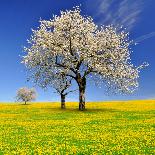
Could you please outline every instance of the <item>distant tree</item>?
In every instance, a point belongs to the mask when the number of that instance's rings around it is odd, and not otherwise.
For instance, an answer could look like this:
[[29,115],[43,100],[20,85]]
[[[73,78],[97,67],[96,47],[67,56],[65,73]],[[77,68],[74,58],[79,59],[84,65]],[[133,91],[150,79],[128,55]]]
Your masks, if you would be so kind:
[[[30,71],[36,75],[40,72],[44,73],[44,70],[49,70],[45,73],[51,72],[59,74],[65,74],[66,77],[71,77],[76,81],[79,88],[79,110],[85,110],[85,93],[87,81],[88,78],[99,77],[98,83],[104,81],[108,87],[118,92],[125,93],[132,93],[138,86],[139,70],[145,66],[146,64],[136,67],[131,64],[130,60],[131,48],[130,49],[131,42],[128,38],[129,34],[120,28],[118,29],[111,25],[98,27],[93,21],[92,17],[82,16],[79,7],[77,7],[73,10],[65,11],[66,12],[61,11],[61,16],[54,16],[53,19],[47,21],[42,19],[40,22],[40,26],[38,30],[33,30],[33,34],[28,42],[30,46],[24,49],[28,54],[23,58],[23,62]],[[42,75],[46,76],[46,74],[42,74]]]
[[20,88],[17,92],[16,100],[18,101],[22,101],[26,104],[28,102],[36,99],[36,92],[34,88],[28,89],[30,88],[22,87],[24,88]]

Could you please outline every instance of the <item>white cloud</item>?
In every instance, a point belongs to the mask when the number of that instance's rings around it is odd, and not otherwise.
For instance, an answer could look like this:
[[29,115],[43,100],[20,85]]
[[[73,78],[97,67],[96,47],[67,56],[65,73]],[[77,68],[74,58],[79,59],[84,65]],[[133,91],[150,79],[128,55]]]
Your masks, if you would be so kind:
[[95,18],[98,18],[100,24],[106,25],[107,24],[112,24],[121,26],[122,25],[128,29],[126,30],[131,30],[135,25],[139,18],[139,16],[143,9],[143,4],[142,0],[96,0],[95,4],[90,0],[86,1],[88,2],[87,5],[88,9],[93,9]]
[[135,40],[133,41],[138,43],[142,41],[150,38],[155,37],[155,32],[151,32],[151,33],[144,35],[141,36],[135,39]]

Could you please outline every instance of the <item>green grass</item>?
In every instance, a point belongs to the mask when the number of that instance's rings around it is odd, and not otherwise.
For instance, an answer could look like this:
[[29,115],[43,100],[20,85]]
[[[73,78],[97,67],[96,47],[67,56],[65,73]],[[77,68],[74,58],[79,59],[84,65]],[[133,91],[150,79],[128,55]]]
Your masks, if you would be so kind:
[[80,155],[85,154],[131,154],[131,155],[138,154],[155,154],[155,101],[145,101],[99,102],[86,103],[87,110],[82,112],[78,110],[78,103],[66,103],[67,109],[61,111],[59,103],[33,103],[28,105],[24,105],[12,103],[8,104],[0,104],[0,154],[10,154],[8,155],[17,154],[25,155],[38,154],[76,154]]

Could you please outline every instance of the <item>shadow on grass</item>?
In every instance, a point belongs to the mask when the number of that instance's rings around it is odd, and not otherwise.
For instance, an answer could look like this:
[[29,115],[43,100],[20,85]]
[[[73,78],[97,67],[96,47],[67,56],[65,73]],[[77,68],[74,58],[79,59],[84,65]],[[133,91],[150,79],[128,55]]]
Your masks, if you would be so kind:
[[[77,107],[67,107],[67,105],[65,109],[61,109],[61,107],[41,107],[42,110],[46,110],[50,112],[50,111],[53,112],[51,111],[64,112],[78,112],[87,113],[85,114],[89,113],[104,112],[120,112],[116,109],[108,108],[97,108],[93,107],[95,108],[91,107],[93,108],[87,108],[86,106],[86,109],[82,111],[79,110],[77,105]],[[18,103],[17,105],[25,106],[32,105],[32,103],[26,103],[28,104],[22,103]]]
[[96,108],[86,109],[82,111],[81,111],[77,108],[69,108],[71,107],[64,109],[63,109],[56,107],[49,107],[51,108],[48,107],[46,108],[42,108],[43,110],[52,111],[68,112],[74,112],[89,113],[104,112],[120,112],[118,110],[109,108]]
[[90,109],[86,109],[82,112],[87,112],[85,113],[89,112],[87,113],[92,112],[118,112],[118,110],[110,108],[92,108]]
[[25,104],[23,103],[19,103],[15,105],[25,105],[23,106],[33,105],[29,103]]

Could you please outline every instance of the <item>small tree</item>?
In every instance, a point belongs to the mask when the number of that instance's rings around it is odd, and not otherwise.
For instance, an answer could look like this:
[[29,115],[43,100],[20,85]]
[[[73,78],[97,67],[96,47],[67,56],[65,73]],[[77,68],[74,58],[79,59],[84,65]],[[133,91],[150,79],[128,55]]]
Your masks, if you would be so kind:
[[68,78],[65,76],[62,75],[56,78],[55,79],[53,83],[53,86],[58,94],[61,96],[61,108],[64,109],[66,108],[65,101],[66,96],[70,93],[75,91],[77,90],[69,90],[69,88],[71,85],[72,79]]
[[69,77],[68,77],[63,73],[61,72],[57,73],[53,73],[53,69],[52,71],[48,71],[50,70],[46,68],[42,69],[44,68],[41,69],[36,71],[36,69],[28,80],[33,79],[33,82],[38,86],[44,89],[48,89],[48,87],[52,87],[57,91],[54,93],[58,93],[60,95],[61,99],[61,108],[64,109],[66,108],[65,101],[66,96],[70,93],[75,91],[77,90],[69,90],[70,86],[71,86],[72,82],[73,79]]
[[23,101],[25,104],[29,101],[35,100],[36,98],[36,92],[34,88],[28,89],[30,88],[22,87],[24,88],[20,88],[17,92],[16,100],[19,101]]
[[[100,78],[98,81],[105,81],[108,86],[119,92],[128,93],[132,93],[138,87],[139,69],[144,67],[146,65],[142,65],[136,68],[130,61],[131,47],[130,49],[131,42],[128,37],[130,34],[121,29],[117,29],[111,25],[98,27],[93,21],[91,17],[82,16],[79,8],[78,7],[74,9],[76,10],[71,10],[63,12],[61,10],[61,16],[54,16],[53,19],[47,21],[42,19],[40,22],[40,26],[38,30],[33,30],[33,35],[29,41],[30,47],[24,48],[27,54],[23,59],[23,63],[29,68],[32,73],[37,73],[47,71],[46,73],[51,72],[60,74],[62,73],[69,77],[73,78],[76,81],[79,88],[79,110],[85,110],[85,94],[87,79],[96,76]],[[41,74],[45,76],[47,74]]]

